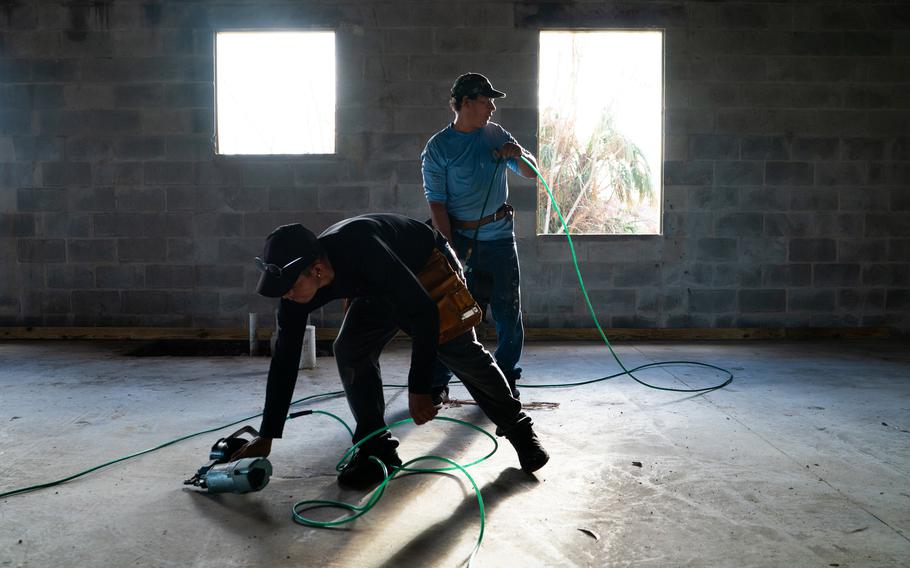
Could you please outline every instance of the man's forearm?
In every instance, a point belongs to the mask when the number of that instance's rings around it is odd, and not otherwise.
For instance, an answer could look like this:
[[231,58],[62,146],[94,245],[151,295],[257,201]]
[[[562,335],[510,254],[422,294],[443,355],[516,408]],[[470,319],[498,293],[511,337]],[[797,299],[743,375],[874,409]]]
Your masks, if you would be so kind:
[[437,230],[450,242],[452,242],[452,235],[450,222],[447,209],[444,203],[440,202],[428,202],[433,223]]
[[[517,157],[516,160],[522,176],[526,178],[536,178],[536,174],[532,168],[527,165],[521,157]],[[539,170],[538,164],[534,155],[527,151],[526,149],[522,148],[522,156],[528,160],[533,166]]]

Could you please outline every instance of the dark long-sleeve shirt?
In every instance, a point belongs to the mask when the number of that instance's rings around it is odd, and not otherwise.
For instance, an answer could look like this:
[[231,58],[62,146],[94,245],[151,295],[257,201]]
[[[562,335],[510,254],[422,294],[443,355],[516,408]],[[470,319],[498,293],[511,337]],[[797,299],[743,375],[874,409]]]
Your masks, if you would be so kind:
[[396,307],[397,318],[412,337],[412,355],[408,382],[410,393],[429,394],[438,343],[439,314],[435,302],[429,297],[415,276],[426,263],[437,242],[438,234],[433,228],[419,221],[395,214],[367,214],[342,221],[328,228],[318,238],[335,273],[333,282],[319,289],[310,302],[302,304],[281,298],[278,311],[278,336],[269,371],[265,404],[260,435],[273,438],[281,437],[296,383],[303,338],[309,313],[335,299],[370,296],[384,298]]

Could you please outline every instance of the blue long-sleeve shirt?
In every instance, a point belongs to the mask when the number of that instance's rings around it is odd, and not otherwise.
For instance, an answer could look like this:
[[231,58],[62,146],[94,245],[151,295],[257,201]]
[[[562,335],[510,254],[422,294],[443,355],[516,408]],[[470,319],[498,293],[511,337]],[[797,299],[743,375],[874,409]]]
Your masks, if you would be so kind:
[[[496,123],[488,123],[483,127],[468,133],[458,132],[451,124],[431,137],[421,155],[425,196],[429,202],[444,203],[451,218],[464,221],[473,221],[495,212],[508,198],[507,168],[521,174],[516,158],[509,158],[497,167],[497,159],[492,153],[508,142],[517,143],[512,135]],[[492,240],[513,237],[513,225],[510,217],[481,226],[478,232],[478,240]],[[457,232],[473,237],[474,229],[464,229]]]

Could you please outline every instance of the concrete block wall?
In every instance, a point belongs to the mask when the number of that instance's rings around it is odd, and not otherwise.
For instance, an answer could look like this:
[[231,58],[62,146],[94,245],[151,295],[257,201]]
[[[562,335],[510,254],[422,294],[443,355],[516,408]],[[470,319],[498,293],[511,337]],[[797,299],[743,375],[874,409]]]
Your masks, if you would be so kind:
[[[251,310],[268,318],[274,305],[252,293],[257,274],[251,260],[274,225],[299,220],[317,231],[344,217],[370,211],[395,211],[426,219],[428,213],[421,189],[419,154],[427,138],[451,119],[445,100],[454,76],[469,70],[484,72],[507,94],[494,118],[536,152],[537,45],[539,29],[660,28],[665,30],[665,82],[663,236],[576,237],[581,269],[602,323],[614,327],[729,327],[886,326],[907,332],[910,316],[910,3],[895,1],[672,1],[572,2],[424,1],[130,0],[82,2],[22,0],[0,4],[0,326],[118,326],[243,327]],[[328,156],[244,158],[214,156],[213,34],[220,29],[335,29],[338,60],[337,154]],[[528,325],[532,327],[590,327],[564,239],[534,235],[535,184],[512,177]],[[315,315],[318,325],[337,326],[341,308],[332,306]]]

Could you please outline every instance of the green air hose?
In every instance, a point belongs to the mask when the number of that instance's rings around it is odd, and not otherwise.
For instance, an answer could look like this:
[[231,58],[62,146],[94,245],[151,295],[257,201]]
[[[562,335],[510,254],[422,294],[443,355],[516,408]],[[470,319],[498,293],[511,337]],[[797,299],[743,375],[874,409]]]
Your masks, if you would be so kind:
[[[710,364],[691,361],[675,361],[655,362],[627,369],[613,349],[600,324],[586,290],[569,230],[550,188],[536,167],[522,155],[522,160],[532,169],[543,184],[565,231],[577,277],[588,308],[601,337],[612,355],[623,371],[609,376],[570,383],[542,384],[533,385],[523,384],[523,388],[552,388],[578,386],[608,380],[626,374],[641,385],[657,390],[677,392],[706,392],[723,388],[732,382],[733,376],[730,371]],[[479,550],[485,529],[485,515],[482,497],[477,485],[466,469],[484,461],[497,452],[498,446],[495,436],[473,424],[455,419],[438,416],[433,420],[449,421],[475,430],[492,439],[494,447],[488,454],[463,466],[446,457],[428,455],[415,458],[394,469],[390,474],[384,463],[374,457],[370,457],[383,469],[384,480],[376,487],[362,506],[331,500],[306,500],[295,503],[292,510],[292,517],[295,522],[311,527],[329,527],[348,523],[363,515],[377,504],[390,481],[401,472],[414,473],[432,473],[458,470],[466,476],[474,488],[480,512],[480,526],[479,535],[468,561],[469,568]],[[683,389],[655,386],[639,379],[633,373],[642,369],[669,365],[690,365],[706,367],[727,373],[727,379],[719,385],[696,389]],[[155,451],[191,438],[233,426],[260,417],[260,413],[224,425],[200,431],[168,441],[148,449],[115,459],[58,480],[7,491],[0,494],[0,499],[62,484],[114,464]],[[347,450],[336,466],[336,471],[341,471],[363,443],[385,431],[413,421],[410,417],[376,430]],[[319,508],[333,508],[346,510],[352,514],[331,521],[317,521],[305,517],[300,513]],[[342,395],[345,391],[334,391],[309,396],[293,401],[291,406],[315,399]],[[420,461],[433,461],[447,463],[447,467],[425,468],[409,467]],[[312,414],[323,414],[340,422],[353,437],[353,431],[341,418],[329,412],[313,409]],[[407,385],[387,385],[383,388],[407,388]]]

